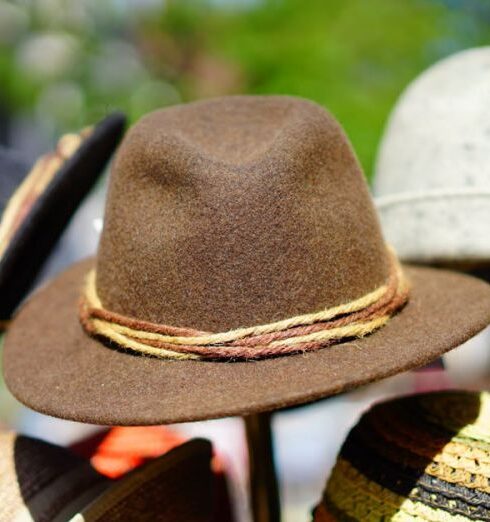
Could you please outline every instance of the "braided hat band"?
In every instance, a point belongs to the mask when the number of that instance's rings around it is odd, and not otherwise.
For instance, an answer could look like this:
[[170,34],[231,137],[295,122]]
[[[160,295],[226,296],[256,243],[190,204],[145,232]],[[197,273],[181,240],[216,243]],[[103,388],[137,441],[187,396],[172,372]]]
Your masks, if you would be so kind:
[[294,317],[273,323],[228,331],[223,333],[211,333],[190,329],[156,324],[131,318],[106,310],[97,295],[95,270],[89,273],[79,309],[80,322],[87,333],[106,340],[122,348],[143,354],[172,359],[248,360],[317,350],[343,341],[368,335],[386,324],[389,320],[408,300],[408,286],[395,254],[390,252],[390,272],[387,282],[373,291],[353,301],[314,313]]
[[329,480],[321,503],[314,511],[314,522],[376,522],[380,520],[406,522],[462,522],[490,520],[490,393],[442,392],[403,398],[378,405],[365,414],[346,439]]

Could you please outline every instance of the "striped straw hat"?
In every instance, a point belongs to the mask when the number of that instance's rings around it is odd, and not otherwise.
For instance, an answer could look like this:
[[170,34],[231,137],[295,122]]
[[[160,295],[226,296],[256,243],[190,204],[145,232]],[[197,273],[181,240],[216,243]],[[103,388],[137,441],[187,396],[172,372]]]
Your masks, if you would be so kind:
[[42,265],[83,198],[99,177],[116,146],[124,128],[125,118],[122,114],[114,113],[92,127],[62,137],[54,150],[40,157],[33,166],[10,150],[0,147],[0,317],[4,328],[12,313],[31,287]]
[[117,481],[112,481],[96,472],[87,461],[80,458],[63,448],[38,440],[4,431],[0,436],[0,521],[73,522],[111,522],[136,520],[141,521],[189,521],[203,522],[211,520],[211,477],[210,464],[211,448],[209,442],[202,440],[193,440],[152,461]]
[[490,521],[490,393],[451,392],[418,395],[395,400],[375,406],[363,416],[347,437],[327,485],[321,502],[314,511],[314,522],[351,521],[373,522],[390,520],[408,522]]

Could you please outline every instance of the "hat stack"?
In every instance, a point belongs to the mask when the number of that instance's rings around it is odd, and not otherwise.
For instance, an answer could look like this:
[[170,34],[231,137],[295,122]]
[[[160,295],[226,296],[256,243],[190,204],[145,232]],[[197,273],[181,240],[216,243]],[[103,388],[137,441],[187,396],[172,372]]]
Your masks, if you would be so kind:
[[92,466],[100,473],[110,478],[118,478],[130,471],[166,453],[172,449],[184,443],[186,439],[175,430],[162,426],[125,427],[116,426],[111,428],[106,428],[80,440],[70,446],[71,450],[76,454],[90,460]]
[[65,449],[38,440],[3,431],[0,435],[0,520],[7,521],[105,522],[112,522],[132,520],[144,521],[211,522],[211,498],[212,476],[210,467],[211,449],[207,441],[197,439],[184,444],[116,481],[111,481],[94,470],[88,462],[77,457]]
[[[391,114],[379,149],[373,186],[385,236],[395,248],[402,259],[410,262],[446,266],[472,273],[490,281],[490,125],[490,97],[490,46],[462,51],[442,60],[426,70],[404,90]],[[489,331],[463,348],[445,357],[445,364],[452,379],[467,385],[476,380],[488,380],[488,347]]]
[[455,392],[434,393],[398,399],[377,405],[365,414],[347,437],[328,482],[321,502],[314,511],[314,522],[377,522],[382,520],[405,521],[455,521],[490,521],[490,393]]
[[471,269],[490,265],[490,46],[462,51],[433,65],[412,82],[401,96],[392,112],[379,150],[373,187],[385,235],[403,260],[421,263],[435,263]]
[[[165,426],[149,426],[129,427],[115,426],[115,427],[103,429],[70,445],[70,450],[88,460],[95,470],[104,476],[114,479],[122,477],[132,470],[152,461],[188,441],[178,430]],[[234,519],[227,468],[220,456],[213,452],[213,457],[211,462],[212,476],[212,490],[213,518],[214,522],[232,522]]]

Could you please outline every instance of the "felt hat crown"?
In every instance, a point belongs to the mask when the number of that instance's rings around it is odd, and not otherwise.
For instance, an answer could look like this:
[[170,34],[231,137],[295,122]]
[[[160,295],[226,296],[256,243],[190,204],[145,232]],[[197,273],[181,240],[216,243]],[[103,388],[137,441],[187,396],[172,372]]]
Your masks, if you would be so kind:
[[125,117],[118,113],[113,113],[92,127],[84,129],[78,133],[67,134],[61,137],[54,150],[43,155],[32,166],[16,152],[0,147],[0,321],[8,321],[12,313],[31,288],[44,262],[82,200],[100,176],[107,162],[114,151],[121,136],[125,123]]
[[321,108],[308,102],[286,97],[264,98],[242,97],[178,106],[148,115],[128,132],[115,160],[107,199],[105,219],[97,260],[97,291],[105,307],[116,312],[152,322],[191,327],[208,331],[222,331],[247,325],[266,323],[340,304],[371,291],[386,280],[389,267],[387,252],[359,165],[345,136],[337,122]]
[[379,150],[374,181],[374,190],[385,234],[403,259],[420,262],[487,264],[490,260],[490,127],[488,123],[490,116],[490,46],[463,51],[441,61],[426,70],[410,84],[400,97],[390,116]]
[[490,520],[490,493],[488,468],[490,460],[490,395],[486,392],[478,393],[455,391],[426,394],[393,400],[375,406],[365,414],[352,430],[344,443],[328,482],[321,502],[314,511],[314,522],[340,522],[344,521],[375,522],[380,520],[453,521],[457,522]]
[[243,96],[202,101],[160,110],[145,117],[127,133],[113,164],[107,200],[105,222],[97,258],[77,264],[35,295],[18,315],[7,336],[4,360],[5,379],[14,395],[32,407],[53,415],[102,424],[159,424],[255,412],[310,401],[429,362],[486,326],[490,320],[490,286],[474,279],[442,271],[401,268],[384,241],[361,168],[340,125],[324,109],[308,101],[290,97],[249,97]]
[[202,440],[193,440],[148,463],[116,481],[112,481],[96,472],[87,461],[76,456],[66,449],[29,437],[4,432],[0,434],[0,520],[16,521],[91,522],[138,520],[145,521],[205,522],[211,520],[212,480],[210,465],[211,450],[209,442]]

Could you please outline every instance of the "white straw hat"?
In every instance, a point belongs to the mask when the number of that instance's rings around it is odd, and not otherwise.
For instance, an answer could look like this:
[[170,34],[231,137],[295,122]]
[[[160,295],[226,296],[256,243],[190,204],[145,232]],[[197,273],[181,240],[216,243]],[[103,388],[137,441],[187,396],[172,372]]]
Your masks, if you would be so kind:
[[380,146],[375,172],[374,189],[385,235],[402,259],[422,263],[440,263],[469,265],[488,264],[490,260],[490,46],[460,52],[435,64],[413,81],[400,97],[391,115]]

